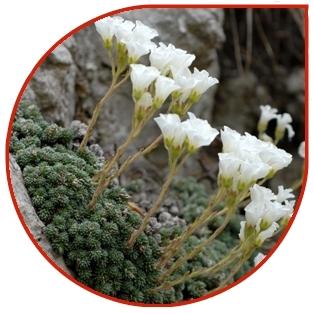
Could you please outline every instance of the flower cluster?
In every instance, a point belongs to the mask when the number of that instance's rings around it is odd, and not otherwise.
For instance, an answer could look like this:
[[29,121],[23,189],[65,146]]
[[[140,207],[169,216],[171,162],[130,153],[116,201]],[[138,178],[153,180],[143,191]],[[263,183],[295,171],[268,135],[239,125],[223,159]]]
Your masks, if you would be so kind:
[[161,106],[171,93],[180,87],[171,79],[165,76],[161,75],[159,70],[153,66],[147,66],[140,64],[131,64],[131,79],[133,87],[133,99],[135,103],[144,108],[148,108],[153,106],[157,109]]
[[192,153],[196,151],[199,147],[210,145],[211,143],[219,133],[216,129],[211,127],[209,123],[205,120],[200,119],[196,117],[193,113],[189,112],[188,115],[188,119],[182,122],[177,114],[160,114],[155,120],[162,132],[164,139],[165,146],[169,152],[169,155],[176,160],[184,152]]
[[223,145],[223,152],[219,154],[219,185],[232,191],[237,192],[245,191],[260,179],[273,176],[277,171],[289,165],[292,160],[292,156],[284,150],[278,148],[272,143],[262,141],[253,136],[248,133],[242,135],[235,131],[225,126],[221,133],[221,137]]
[[287,129],[288,138],[291,139],[295,134],[295,133],[291,125],[292,121],[292,116],[288,113],[278,114],[278,109],[273,108],[269,105],[260,106],[261,113],[260,118],[258,124],[258,130],[260,138],[265,139],[268,141],[272,141],[272,139],[265,133],[267,129],[268,125],[271,120],[276,119],[275,142],[278,143],[284,136]]
[[245,208],[245,216],[246,220],[241,222],[241,229],[239,235],[241,241],[244,242],[245,240],[254,241],[255,246],[261,246],[265,240],[273,236],[275,232],[279,227],[278,221],[284,220],[290,217],[293,211],[293,207],[295,203],[293,194],[292,193],[292,189],[285,189],[281,186],[278,187],[278,192],[276,196],[270,189],[255,184],[250,190],[251,201]]
[[[177,48],[170,43],[167,47],[164,43],[159,43],[160,46],[153,48],[149,58],[152,65],[159,69],[162,74],[173,78],[175,82],[180,88],[173,96],[171,107],[172,111],[181,115],[186,113],[190,106],[198,100],[202,94],[204,94],[209,88],[218,83],[217,79],[210,76],[208,72],[204,70],[200,71],[196,68],[191,72],[189,68],[194,60],[196,55],[189,54],[184,50]],[[185,108],[188,103],[189,107]]]
[[[164,103],[169,96],[172,95],[172,100],[169,108],[169,112],[176,113],[183,117],[193,104],[199,100],[201,96],[212,86],[218,83],[217,79],[210,76],[208,72],[204,70],[200,71],[194,67],[193,74],[189,68],[195,59],[195,55],[189,54],[185,50],[177,48],[171,44],[167,45],[161,42],[157,45],[151,40],[158,36],[157,31],[145,25],[141,21],[132,22],[119,17],[108,17],[95,22],[96,29],[102,38],[111,58],[113,78],[116,81],[120,74],[124,72],[129,64],[130,66],[130,75],[133,87],[133,91],[132,96],[135,103],[135,107],[132,126],[134,134],[138,134],[145,124]],[[137,64],[139,57],[149,54],[150,67],[142,64]]]
[[108,49],[112,49],[114,37],[117,42],[117,48],[119,57],[123,59],[126,57],[126,53],[127,51],[128,62],[131,63],[137,62],[139,58],[147,54],[156,46],[151,40],[159,35],[158,34],[157,31],[145,25],[141,21],[136,21],[136,23],[124,19],[120,17],[107,17],[103,19],[96,22],[95,25],[97,31],[103,39],[105,47]]
[[[170,111],[179,115],[184,116],[192,105],[212,86],[218,83],[218,80],[209,76],[208,72],[204,70],[200,71],[195,68],[193,74],[186,66],[195,59],[183,50],[175,48],[171,44],[167,47],[160,42],[160,47],[154,49],[150,55],[151,62],[151,66],[147,66],[140,64],[131,64],[131,79],[133,87],[133,99],[136,105],[135,109],[135,113],[139,118],[143,118],[150,108],[156,109],[160,108],[169,96],[172,95],[172,100],[170,106]],[[165,60],[162,59],[162,51],[164,55]],[[163,50],[172,50],[167,53]],[[181,62],[177,62],[181,57]]]
[[219,83],[218,79],[211,77],[208,72],[204,70],[200,71],[195,67],[192,74],[189,68],[186,68],[176,71],[172,68],[172,74],[175,81],[180,87],[179,91],[173,95],[171,106],[172,112],[179,113],[177,114],[182,115],[190,109],[193,104],[197,102],[204,93],[211,87]]

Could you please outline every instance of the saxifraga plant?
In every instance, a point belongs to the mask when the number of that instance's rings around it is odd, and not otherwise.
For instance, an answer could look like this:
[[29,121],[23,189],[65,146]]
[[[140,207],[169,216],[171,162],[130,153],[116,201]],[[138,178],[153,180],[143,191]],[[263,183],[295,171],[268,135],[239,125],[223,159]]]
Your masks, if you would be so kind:
[[[292,190],[279,186],[277,194],[262,186],[267,180],[271,180],[277,172],[290,164],[292,156],[276,146],[287,133],[290,140],[294,135],[291,116],[287,113],[281,114],[269,106],[261,106],[261,115],[258,124],[258,138],[247,133],[243,135],[225,126],[220,132],[214,128],[205,120],[199,119],[189,110],[209,88],[219,82],[206,71],[194,68],[193,74],[189,68],[196,56],[174,46],[161,43],[157,46],[152,40],[158,35],[156,31],[138,21],[134,24],[119,17],[109,17],[97,22],[96,27],[108,52],[112,69],[112,83],[105,95],[96,105],[85,136],[79,147],[73,145],[71,131],[44,121],[37,108],[33,105],[21,104],[16,117],[11,142],[11,150],[23,171],[25,183],[39,217],[46,225],[46,234],[56,252],[61,254],[78,279],[87,285],[106,294],[129,300],[150,303],[167,303],[198,297],[226,285],[250,267],[254,254],[256,264],[264,257],[256,251],[284,228],[293,212],[294,200]],[[188,223],[187,227],[180,230],[159,230],[163,238],[160,243],[146,230],[153,216],[157,214],[173,182],[175,176],[185,161],[197,152],[200,147],[210,145],[219,134],[224,148],[219,155],[219,170],[216,189],[209,198],[204,196],[194,202],[189,198],[182,213]],[[116,89],[130,77],[133,85],[132,97],[135,105],[130,133],[111,158],[104,163],[100,169],[96,158],[88,149],[88,142],[102,107]],[[112,185],[113,179],[120,176],[135,160],[156,148],[163,141],[168,153],[168,172],[158,196],[148,211],[142,217],[129,206],[128,196],[121,187]],[[119,166],[115,166],[146,125],[167,102],[171,98],[167,113],[155,118],[162,134],[144,148],[125,158]],[[277,120],[273,138],[267,132],[269,120]],[[138,64],[140,57],[149,54],[150,66]],[[239,209],[244,209],[246,220],[237,220]],[[294,184],[294,188],[299,188],[300,180]],[[304,154],[301,146],[300,155]]]
[[[185,299],[195,298],[205,294],[217,286],[222,275],[188,281],[184,284],[157,293],[148,291],[157,286],[160,273],[155,266],[161,254],[161,248],[153,236],[142,233],[133,248],[128,248],[127,241],[133,231],[141,225],[141,216],[130,209],[127,204],[128,196],[124,190],[118,186],[109,186],[98,200],[95,210],[90,210],[88,203],[94,191],[92,180],[93,175],[97,172],[97,161],[95,156],[87,150],[81,152],[72,144],[72,131],[46,122],[42,117],[37,107],[26,103],[21,103],[18,110],[13,128],[10,148],[23,172],[24,182],[39,217],[46,224],[45,233],[56,253],[62,255],[67,265],[71,269],[78,280],[98,291],[115,297],[132,301],[151,303],[170,303]],[[218,261],[229,249],[223,242],[217,240],[215,244],[179,270],[178,275],[193,270],[200,266],[205,267],[214,261]],[[186,244],[182,251],[187,251],[201,240],[193,235]],[[195,186],[196,191],[201,187]],[[160,232],[166,234],[166,230]]]

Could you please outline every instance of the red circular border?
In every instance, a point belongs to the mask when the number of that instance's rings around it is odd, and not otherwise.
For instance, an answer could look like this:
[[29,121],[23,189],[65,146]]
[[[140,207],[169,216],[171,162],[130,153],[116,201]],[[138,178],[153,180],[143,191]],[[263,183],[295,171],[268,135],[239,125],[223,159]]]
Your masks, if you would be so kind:
[[[82,24],[68,33],[55,43],[40,59],[36,64],[26,79],[21,89],[15,102],[13,110],[10,118],[6,140],[6,169],[7,179],[11,196],[18,216],[26,232],[33,243],[46,260],[56,269],[62,274],[70,280],[86,290],[101,297],[120,303],[134,306],[149,307],[170,307],[186,305],[210,298],[232,288],[256,272],[271,256],[282,242],[293,223],[300,206],[305,190],[308,173],[308,38],[308,5],[247,5],[243,4],[233,5],[175,5],[171,4],[167,5],[140,5],[127,7],[115,10],[92,19],[87,22]],[[294,213],[287,226],[276,243],[263,260],[259,264],[237,280],[227,286],[212,292],[199,298],[170,304],[148,304],[128,301],[109,296],[94,290],[78,281],[71,276],[58,266],[44,251],[37,242],[28,228],[20,211],[15,197],[10,175],[9,156],[9,148],[10,144],[12,127],[17,109],[23,94],[38,67],[42,64],[52,51],[65,40],[82,29],[92,24],[99,19],[112,15],[127,11],[143,9],[149,8],[274,8],[298,8],[304,10],[305,43],[304,48],[305,82],[305,128],[304,132],[305,144],[305,155],[304,176],[300,194],[297,200]]]

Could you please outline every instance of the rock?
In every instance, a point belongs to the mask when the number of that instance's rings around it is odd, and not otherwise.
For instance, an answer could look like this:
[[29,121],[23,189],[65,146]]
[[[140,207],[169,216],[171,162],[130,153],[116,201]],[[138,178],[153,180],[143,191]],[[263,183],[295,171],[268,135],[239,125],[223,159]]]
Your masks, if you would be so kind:
[[171,219],[172,215],[170,213],[166,212],[163,212],[159,214],[158,220],[163,223],[164,223],[170,219]]
[[76,66],[68,49],[65,46],[61,45],[55,49],[37,71],[27,88],[24,94],[24,99],[28,100],[38,105],[46,118],[50,121],[55,122],[63,126],[69,126],[74,117],[76,100]]
[[[255,131],[259,115],[259,105],[270,103],[271,100],[267,89],[260,83],[258,78],[251,71],[241,76],[226,79],[221,83],[216,96],[216,101],[213,115],[213,119],[215,122],[216,127],[222,127],[226,125],[240,132],[248,131],[249,132]],[[248,117],[257,117],[253,118],[248,119]],[[241,114],[239,114],[239,110],[241,110]]]
[[44,233],[44,225],[37,215],[30,198],[24,185],[23,176],[20,168],[16,162],[14,157],[10,154],[10,174],[14,191],[15,197],[20,211],[23,216],[25,222],[28,227],[34,238],[51,259],[62,269],[68,273],[72,275],[70,270],[66,266],[62,257],[54,252]]
[[27,88],[23,96],[24,99],[39,105],[43,114],[47,120],[68,127],[74,118],[76,103],[76,66],[68,49],[65,46],[61,45],[56,48],[40,67],[37,71]]
[[70,125],[70,129],[73,131],[74,135],[74,139],[82,140],[87,131],[88,126],[84,123],[78,120],[73,120]]
[[[73,119],[88,123],[95,104],[105,93],[110,83],[111,77],[111,72],[107,56],[101,40],[93,25],[92,25],[68,39],[56,49],[46,60],[37,71],[24,94],[24,98],[32,101],[39,105],[45,117],[50,120],[65,126],[69,126]],[[146,9],[130,11],[121,15],[132,20],[139,19],[148,25],[157,29],[160,35],[159,40],[167,43],[171,43],[196,55],[195,66],[206,69],[214,76],[219,76],[219,70],[216,49],[220,47],[225,39],[222,26],[224,13],[222,9]],[[131,89],[129,81],[115,94],[105,106],[97,124],[97,138],[99,145],[109,147],[120,143],[129,132],[133,105],[130,95]],[[212,88],[192,110],[202,117],[210,119],[213,105],[213,98],[216,88]],[[144,145],[159,132],[153,122],[145,128],[145,132],[136,143],[137,147]]]
[[102,148],[97,144],[93,144],[89,146],[89,150],[94,153],[96,157],[101,158],[103,158],[104,154],[104,152]]

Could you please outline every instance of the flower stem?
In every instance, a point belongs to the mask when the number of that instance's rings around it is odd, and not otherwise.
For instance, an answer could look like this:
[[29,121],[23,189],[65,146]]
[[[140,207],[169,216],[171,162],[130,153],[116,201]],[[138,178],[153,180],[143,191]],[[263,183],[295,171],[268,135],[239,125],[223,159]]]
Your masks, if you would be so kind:
[[224,258],[214,265],[208,268],[201,268],[197,270],[190,272],[185,273],[184,275],[175,280],[171,281],[167,281],[158,287],[152,290],[152,292],[156,292],[164,289],[168,289],[174,286],[185,282],[196,277],[205,276],[211,276],[222,269],[230,264],[239,257],[242,251],[240,246],[238,245],[231,250],[228,255],[227,254]]
[[[141,149],[132,155],[127,158],[122,164],[118,170],[110,179],[110,181],[118,177],[125,171],[126,171],[129,166],[134,162],[141,157],[146,155],[155,150],[162,141],[164,136],[160,135],[159,135],[153,142],[144,148]],[[187,113],[185,112],[181,115],[183,116]],[[98,176],[96,175],[95,179],[97,180]],[[169,109],[168,112],[170,111]]]
[[102,108],[105,103],[111,96],[114,91],[114,84],[115,84],[114,80],[113,80],[107,92],[106,93],[95,106],[93,113],[92,118],[89,123],[87,130],[81,143],[78,150],[82,151],[84,150],[91,136],[94,129]]
[[177,160],[170,168],[170,170],[163,185],[161,189],[161,191],[158,197],[154,203],[151,209],[147,212],[139,229],[134,231],[131,236],[128,242],[128,247],[133,247],[134,244],[139,235],[143,232],[148,224],[151,217],[156,214],[167,193],[175,175],[186,159],[188,155],[184,156],[186,157],[183,157],[179,164],[177,164]]
[[235,207],[229,208],[228,209],[227,207],[220,212],[224,212],[227,208],[227,214],[222,224],[215,231],[211,236],[203,241],[195,247],[190,252],[178,259],[177,259],[175,263],[173,263],[169,269],[163,273],[160,279],[162,281],[167,277],[168,277],[174,272],[178,269],[187,261],[191,259],[197,255],[202,251],[204,247],[208,246],[215,239],[218,237],[228,224],[234,212]]
[[132,155],[127,158],[122,164],[119,169],[115,177],[119,177],[132,163],[142,156],[143,156],[149,153],[155,149],[161,142],[163,138],[162,135],[160,135],[149,145],[146,147],[142,149],[141,149]]
[[99,116],[104,105],[112,95],[116,89],[118,89],[129,77],[131,72],[127,72],[124,78],[117,82],[118,78],[118,76],[114,75],[110,86],[106,93],[95,106],[91,120],[89,123],[86,134],[85,134],[83,139],[79,147],[79,151],[83,151],[92,135],[94,129]]
[[89,208],[94,208],[96,204],[98,198],[103,191],[108,185],[107,182],[108,177],[107,179],[108,174],[112,168],[119,159],[123,154],[128,147],[132,142],[134,139],[134,133],[132,132],[131,131],[129,135],[123,144],[119,146],[115,154],[108,163],[104,165],[100,173],[100,179],[97,187],[94,193],[91,201],[89,204]]
[[[131,164],[140,157],[146,154],[147,154],[153,150],[158,146],[162,139],[162,135],[161,135],[157,138],[149,145],[147,147],[140,150],[135,153],[127,158],[122,164],[119,168],[119,169],[114,172],[109,178],[108,176],[106,183],[104,187],[105,188],[116,178],[120,176],[129,166]],[[99,173],[95,176],[94,180],[96,181],[100,178],[100,173]]]
[[246,261],[250,258],[251,254],[247,254],[243,256],[239,259],[238,264],[237,262],[231,270],[230,273],[226,279],[220,283],[218,287],[215,290],[223,287],[229,283],[239,271]]
[[157,264],[157,267],[160,268],[165,267],[170,259],[175,255],[182,246],[185,241],[198,229],[210,220],[215,214],[212,209],[220,202],[223,197],[224,193],[222,190],[219,190],[213,199],[209,203],[207,207],[199,217],[195,219],[195,221],[191,224],[188,227],[180,236],[172,241],[165,250],[163,255]]

